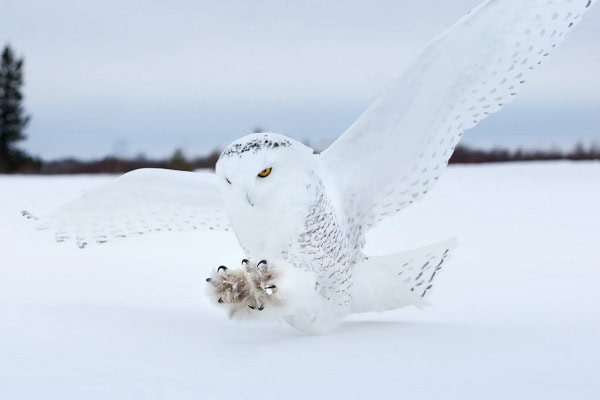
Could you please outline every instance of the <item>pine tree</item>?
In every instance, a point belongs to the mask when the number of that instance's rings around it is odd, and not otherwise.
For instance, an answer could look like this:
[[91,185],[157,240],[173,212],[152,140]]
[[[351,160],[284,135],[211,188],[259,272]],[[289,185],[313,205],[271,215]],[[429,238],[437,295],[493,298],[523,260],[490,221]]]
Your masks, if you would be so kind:
[[167,161],[165,167],[169,169],[188,171],[193,170],[193,166],[186,158],[182,150],[180,149],[176,149],[171,157],[171,159]]
[[7,45],[2,52],[0,64],[0,172],[13,172],[18,170],[22,164],[32,161],[23,152],[15,147],[16,143],[25,139],[24,130],[30,120],[30,116],[26,114],[22,104],[23,100],[22,90],[23,80],[23,70],[24,62],[23,58],[17,58],[11,48]]

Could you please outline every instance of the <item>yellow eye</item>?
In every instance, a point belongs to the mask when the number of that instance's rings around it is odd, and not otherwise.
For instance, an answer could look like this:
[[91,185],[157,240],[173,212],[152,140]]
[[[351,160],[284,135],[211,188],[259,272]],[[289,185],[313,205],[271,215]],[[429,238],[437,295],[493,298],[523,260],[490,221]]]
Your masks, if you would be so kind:
[[270,167],[267,168],[258,173],[258,177],[264,178],[270,175],[272,168]]

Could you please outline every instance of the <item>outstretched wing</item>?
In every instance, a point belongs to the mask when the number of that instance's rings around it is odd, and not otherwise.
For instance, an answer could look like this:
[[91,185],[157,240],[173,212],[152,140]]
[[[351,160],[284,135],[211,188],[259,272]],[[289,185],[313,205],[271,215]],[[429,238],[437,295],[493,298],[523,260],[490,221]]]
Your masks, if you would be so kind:
[[393,87],[366,110],[364,114],[321,155],[344,201],[346,216],[357,228],[357,240],[363,238],[364,231],[385,216],[395,213],[426,194],[440,176],[464,130],[471,128],[488,115],[497,111],[514,98],[532,72],[564,38],[565,34],[579,22],[595,0],[488,0],[469,13],[433,41]]
[[47,217],[39,218],[26,211],[22,211],[25,217],[36,220],[38,229],[52,229],[55,233],[55,237],[58,242],[74,240],[81,249],[91,243],[104,243],[115,238],[131,236],[157,231],[178,231],[202,229],[227,230],[228,225],[225,213],[221,207],[220,193],[215,182],[198,173],[156,169],[140,169],[123,175],[112,182],[88,193],[61,208]]

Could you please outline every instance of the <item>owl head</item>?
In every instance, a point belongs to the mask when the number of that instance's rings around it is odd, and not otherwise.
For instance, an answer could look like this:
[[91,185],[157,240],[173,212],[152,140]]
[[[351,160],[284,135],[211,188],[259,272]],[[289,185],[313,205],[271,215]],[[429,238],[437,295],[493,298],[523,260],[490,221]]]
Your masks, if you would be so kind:
[[216,165],[216,173],[220,182],[226,202],[236,207],[250,207],[280,204],[284,204],[287,196],[295,196],[306,190],[305,186],[313,173],[316,159],[313,149],[295,140],[280,134],[270,133],[255,133],[243,137],[230,144],[221,154]]

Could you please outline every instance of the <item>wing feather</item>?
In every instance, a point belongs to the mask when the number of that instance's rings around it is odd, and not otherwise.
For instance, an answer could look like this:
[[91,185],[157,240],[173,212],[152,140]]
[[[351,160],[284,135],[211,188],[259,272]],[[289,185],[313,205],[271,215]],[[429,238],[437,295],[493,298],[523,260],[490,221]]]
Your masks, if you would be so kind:
[[589,0],[488,0],[469,13],[433,41],[393,87],[367,109],[365,113],[321,155],[323,162],[330,172],[344,202],[345,215],[357,228],[357,240],[364,240],[364,231],[384,217],[399,211],[425,195],[439,178],[463,132],[511,101],[532,73],[564,38],[565,34],[580,21],[582,16],[594,2]]
[[92,243],[104,243],[113,239],[160,231],[185,231],[201,229],[216,230],[228,230],[228,224],[225,212],[221,207],[220,193],[216,184],[210,177],[200,173],[155,169],[139,169],[123,175],[112,182],[87,193],[48,216],[40,219],[27,211],[22,212],[25,217],[35,220],[37,229],[49,229],[54,231],[56,241],[61,242],[74,240],[81,249]]

